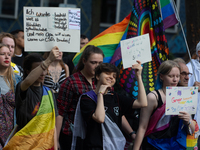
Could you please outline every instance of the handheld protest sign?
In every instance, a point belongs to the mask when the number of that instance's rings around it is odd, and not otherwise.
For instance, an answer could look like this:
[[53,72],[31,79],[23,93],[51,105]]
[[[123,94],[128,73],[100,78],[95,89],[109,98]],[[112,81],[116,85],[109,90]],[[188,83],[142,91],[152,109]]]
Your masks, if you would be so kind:
[[149,34],[145,34],[140,36],[139,36],[124,40],[120,41],[121,48],[122,60],[124,69],[131,67],[132,67],[133,64],[137,64],[136,60],[142,61],[141,62],[142,64],[146,62],[148,62],[152,60],[151,51],[150,43]]
[[78,8],[70,8],[50,7],[24,7],[24,47],[25,51],[38,51],[43,52],[50,51],[54,46],[58,46],[60,50],[60,51],[67,52],[79,52],[80,50],[80,9]]
[[178,115],[180,111],[185,111],[189,113],[190,114],[195,114],[196,112],[197,107],[198,93],[198,87],[166,87],[166,104],[165,115]]

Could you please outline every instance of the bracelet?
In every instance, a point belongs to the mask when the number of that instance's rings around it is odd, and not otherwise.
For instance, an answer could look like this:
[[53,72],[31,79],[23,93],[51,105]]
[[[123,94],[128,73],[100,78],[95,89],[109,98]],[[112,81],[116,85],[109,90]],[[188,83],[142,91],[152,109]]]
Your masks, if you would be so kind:
[[104,93],[103,92],[99,92],[96,94],[100,94],[104,95]]
[[42,63],[47,70],[48,67],[45,62],[44,60]]
[[130,138],[132,135],[132,134],[136,134],[136,132],[134,131],[130,133],[129,134]]
[[189,123],[187,125],[188,127],[191,123],[191,122],[190,120]]

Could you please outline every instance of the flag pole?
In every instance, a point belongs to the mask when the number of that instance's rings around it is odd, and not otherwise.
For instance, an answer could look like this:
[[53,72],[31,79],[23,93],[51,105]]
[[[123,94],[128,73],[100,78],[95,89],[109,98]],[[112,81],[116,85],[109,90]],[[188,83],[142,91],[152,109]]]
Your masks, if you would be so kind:
[[196,75],[194,69],[194,65],[191,59],[192,59],[191,56],[188,45],[187,41],[183,28],[181,20],[179,16],[177,8],[175,4],[174,0],[171,0],[173,3],[175,10],[175,14],[179,22],[183,35],[185,42],[189,57],[191,64],[195,79],[195,83],[197,80],[196,79]]

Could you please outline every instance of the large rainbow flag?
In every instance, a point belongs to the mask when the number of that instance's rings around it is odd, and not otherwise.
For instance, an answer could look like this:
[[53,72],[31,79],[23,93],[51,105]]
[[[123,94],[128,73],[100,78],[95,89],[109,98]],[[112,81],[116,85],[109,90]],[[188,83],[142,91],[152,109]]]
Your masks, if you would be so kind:
[[8,143],[3,149],[4,150],[29,150],[36,149],[45,150],[49,150],[54,149],[54,141],[55,121],[55,116],[54,103],[51,91],[47,88],[48,87],[43,86],[43,95],[41,103],[38,111],[36,115],[32,120],[28,122],[28,124],[14,135]]
[[[109,63],[110,62],[117,47],[119,47],[119,43],[123,37],[124,40],[126,38],[126,34],[128,30],[128,27],[127,29],[130,20],[131,12],[124,20],[119,23],[114,25],[102,32],[91,40],[81,49],[79,53],[76,54],[73,60],[73,64],[74,62],[75,66],[78,62],[82,54],[82,53],[87,45],[93,45],[98,47],[102,50],[103,50],[105,56],[104,61],[105,63]],[[124,34],[125,36],[123,36]]]
[[[134,0],[132,10],[130,14],[121,22],[112,26],[103,32],[98,35],[93,39],[84,47],[81,49],[80,53],[77,53],[73,61],[75,65],[76,65],[83,51],[87,45],[94,45],[101,48],[104,52],[105,56],[104,62],[112,63],[119,67],[121,63],[121,54],[120,41],[126,39],[138,36],[149,33],[150,39],[151,51],[152,57],[152,61],[147,63],[143,64],[143,71],[142,76],[144,85],[147,93],[154,90],[156,75],[157,77],[157,70],[160,64],[164,61],[168,59],[168,55],[169,51],[166,38],[164,32],[163,24],[157,2],[157,0]],[[138,86],[137,81],[135,77],[135,72],[130,68],[124,70],[121,64],[119,84],[130,94],[136,99],[138,95]]]

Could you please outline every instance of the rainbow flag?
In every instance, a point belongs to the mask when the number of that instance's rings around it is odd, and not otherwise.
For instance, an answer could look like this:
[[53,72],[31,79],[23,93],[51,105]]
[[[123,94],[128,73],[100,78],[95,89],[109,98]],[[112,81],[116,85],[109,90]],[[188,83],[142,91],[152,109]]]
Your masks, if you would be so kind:
[[162,18],[164,26],[165,30],[166,29],[178,23],[178,21],[175,14],[174,9],[173,3],[172,0],[160,0],[160,5],[162,14]]
[[110,62],[117,47],[119,47],[119,44],[122,38],[124,37],[125,40],[128,29],[127,26],[128,28],[131,12],[124,20],[119,23],[112,26],[107,29],[95,37],[91,40],[81,49],[79,53],[76,54],[73,60],[74,65],[76,65],[78,62],[82,54],[82,53],[87,45],[93,45],[100,48],[103,52],[105,56],[104,59],[104,63],[108,63]]
[[[162,19],[161,20],[160,12],[158,6],[157,0],[134,0],[133,3],[131,15],[126,38],[127,39],[145,34],[149,33],[150,39],[151,52],[152,56],[152,61],[143,64],[142,78],[145,89],[147,94],[151,91],[155,90],[155,83],[157,75],[157,72],[158,68],[162,62],[168,59],[169,49],[168,50],[167,40],[165,36]],[[138,93],[138,85],[137,81],[135,77],[135,71],[130,68],[126,69],[120,68],[120,79],[119,83],[132,97],[137,99]],[[115,55],[113,56],[118,55],[118,57],[121,57],[120,53],[116,50]],[[116,60],[114,56],[113,58],[115,63],[121,60]]]
[[32,120],[27,123],[27,125],[15,134],[8,143],[3,149],[4,150],[29,150],[34,149],[47,150],[54,149],[54,141],[55,121],[55,114],[53,97],[51,92],[48,87],[43,86],[43,95],[41,103],[38,111],[36,115]]

